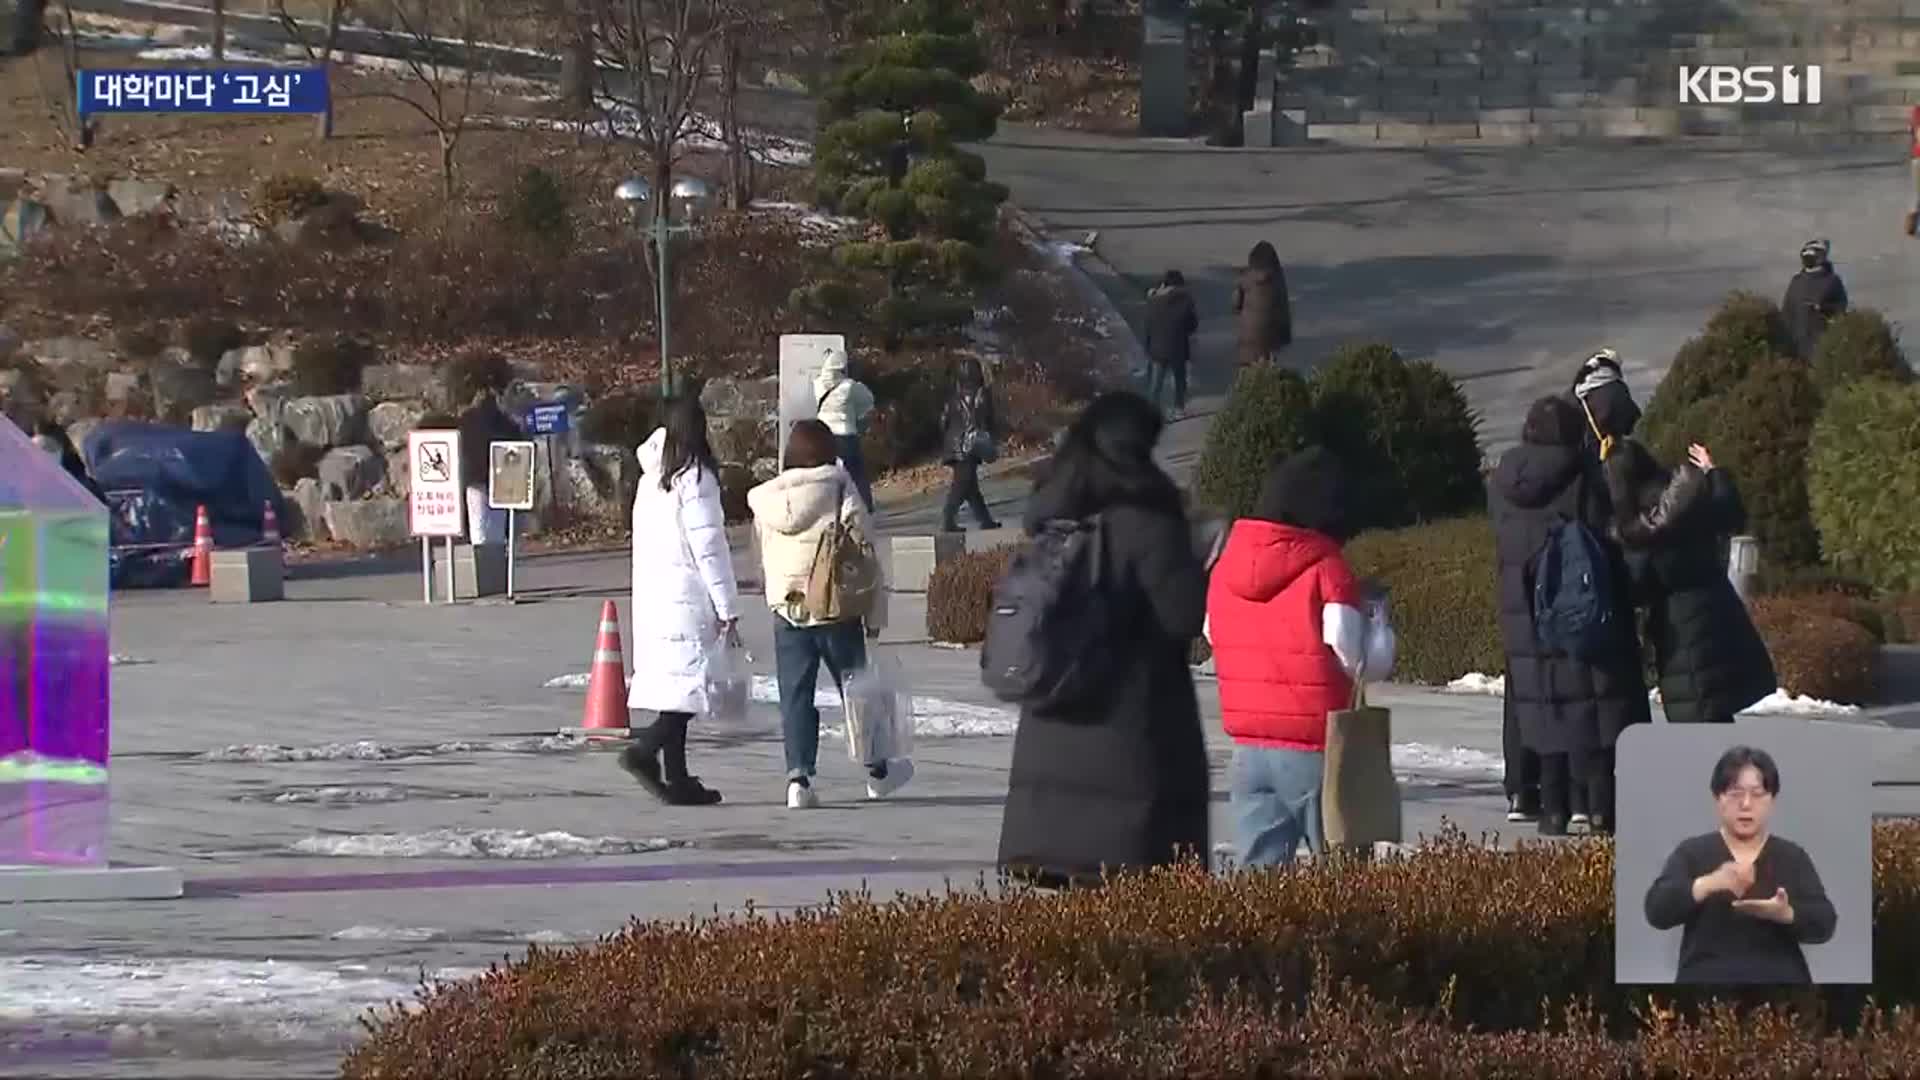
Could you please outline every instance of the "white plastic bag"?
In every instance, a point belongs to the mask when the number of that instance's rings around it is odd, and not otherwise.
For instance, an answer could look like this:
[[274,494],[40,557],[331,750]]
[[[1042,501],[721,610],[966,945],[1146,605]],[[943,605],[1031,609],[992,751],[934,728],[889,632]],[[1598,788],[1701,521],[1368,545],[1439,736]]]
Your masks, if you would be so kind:
[[708,661],[706,675],[706,691],[708,702],[706,722],[718,729],[743,729],[749,724],[751,689],[751,658],[736,636],[723,635]]
[[866,766],[894,759],[911,757],[913,749],[913,715],[911,698],[907,691],[902,665],[894,652],[869,649],[867,666],[847,676],[843,690],[848,749],[851,760],[857,765]]
[[1364,660],[1360,676],[1361,680],[1368,683],[1383,681],[1390,674],[1397,659],[1397,639],[1391,625],[1387,599],[1384,593],[1377,592],[1368,598],[1367,625],[1364,644]]

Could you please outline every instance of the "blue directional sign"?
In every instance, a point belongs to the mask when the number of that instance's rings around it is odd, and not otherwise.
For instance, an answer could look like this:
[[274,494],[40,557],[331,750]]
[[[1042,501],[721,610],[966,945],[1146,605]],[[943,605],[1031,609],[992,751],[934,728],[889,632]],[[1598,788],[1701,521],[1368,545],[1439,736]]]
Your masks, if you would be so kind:
[[78,111],[82,117],[102,113],[163,112],[314,114],[328,112],[329,96],[328,72],[324,67],[289,69],[257,68],[163,70],[159,69],[84,70],[76,73]]
[[531,435],[555,435],[568,433],[570,429],[570,413],[566,402],[543,402],[532,405],[529,410],[527,427]]

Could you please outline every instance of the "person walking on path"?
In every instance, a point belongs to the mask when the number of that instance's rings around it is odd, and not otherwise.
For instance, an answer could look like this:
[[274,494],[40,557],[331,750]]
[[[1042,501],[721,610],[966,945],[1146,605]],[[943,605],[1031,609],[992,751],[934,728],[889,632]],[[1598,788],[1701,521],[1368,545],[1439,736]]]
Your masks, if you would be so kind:
[[1233,308],[1238,318],[1238,361],[1241,366],[1272,361],[1277,352],[1292,343],[1293,333],[1290,303],[1285,275],[1276,251],[1269,242],[1261,241],[1251,249],[1247,265],[1241,272],[1235,295]]
[[979,483],[979,466],[997,459],[1000,428],[997,406],[978,358],[966,357],[961,361],[952,392],[944,407],[942,422],[945,460],[951,471],[951,480],[943,508],[942,532],[961,532],[958,515],[963,503],[970,508],[982,530],[999,529],[1000,523],[994,520]]
[[1177,270],[1167,270],[1160,285],[1149,292],[1144,345],[1149,357],[1148,398],[1157,406],[1165,407],[1162,394],[1165,383],[1171,380],[1173,393],[1172,410],[1175,417],[1184,414],[1188,399],[1188,381],[1192,339],[1199,325],[1196,308],[1182,273]]
[[712,805],[722,797],[687,772],[686,735],[693,716],[708,711],[708,669],[724,645],[738,644],[738,592],[724,524],[717,464],[709,443],[706,417],[696,397],[672,399],[666,406],[665,421],[636,452],[642,472],[632,514],[632,604],[633,668],[628,707],[656,712],[654,724],[638,732],[620,758],[622,766],[651,793],[671,805]]
[[1317,854],[1325,851],[1321,796],[1329,714],[1353,707],[1355,679],[1379,679],[1392,667],[1391,631],[1376,638],[1383,645],[1378,655],[1368,654],[1369,620],[1365,590],[1340,551],[1353,532],[1348,504],[1352,482],[1330,451],[1312,446],[1282,461],[1268,474],[1251,516],[1235,521],[1211,573],[1207,602],[1207,634],[1213,650],[1224,729],[1236,744],[1229,777],[1238,862],[1248,868],[1291,864],[1302,840]]
[[1098,883],[1103,872],[1168,864],[1186,857],[1207,857],[1210,776],[1189,659],[1192,640],[1202,632],[1207,580],[1193,545],[1179,489],[1152,458],[1165,421],[1151,403],[1135,393],[1104,394],[1089,405],[1071,427],[1043,486],[1030,497],[1025,528],[1033,536],[1061,521],[1098,524],[1100,580],[1113,624],[1125,628],[1111,637],[1113,678],[1105,693],[1073,705],[1043,712],[1023,707],[1015,740],[997,862],[1018,878],[1052,886]]
[[[866,632],[863,618],[827,618],[809,610],[808,597],[823,543],[837,521],[857,541],[872,541],[870,517],[843,465],[837,462],[833,433],[820,421],[803,420],[793,426],[785,452],[785,470],[746,494],[759,538],[767,600],[773,612],[773,634],[787,779],[787,804],[790,809],[809,809],[821,805],[813,780],[816,772],[820,719],[815,696],[819,670],[823,662],[844,698],[848,677],[866,666]],[[868,798],[880,799],[902,787],[915,774],[911,759],[868,761]]]
[[1589,413],[1603,446],[1603,468],[1613,508],[1612,532],[1624,550],[1637,601],[1648,609],[1647,635],[1653,646],[1663,707],[1669,722],[1725,722],[1778,689],[1770,653],[1728,577],[1721,555],[1721,540],[1745,527],[1745,511],[1732,478],[1716,466],[1707,447],[1691,445],[1688,461],[1671,470],[1662,467],[1644,447],[1626,436],[1631,428],[1599,407]]
[[[1625,727],[1652,719],[1642,673],[1629,575],[1619,545],[1605,539],[1613,513],[1599,457],[1587,447],[1589,427],[1579,408],[1562,395],[1536,400],[1525,418],[1520,444],[1502,455],[1489,483],[1496,538],[1499,620],[1506,657],[1505,749],[1510,821],[1537,819],[1540,833],[1564,836],[1576,812],[1586,815],[1591,832],[1610,832],[1613,815],[1613,747]],[[1608,647],[1584,657],[1543,642],[1535,617],[1535,588],[1542,559],[1563,523],[1585,527],[1606,560]]]
[[492,509],[489,497],[489,478],[491,467],[490,444],[497,441],[513,441],[525,438],[523,428],[501,409],[493,391],[485,388],[477,392],[458,422],[466,503],[469,542],[476,546],[506,542],[507,516],[505,511]]
[[844,466],[869,514],[874,510],[870,479],[864,463],[862,441],[875,405],[874,397],[869,387],[851,376],[847,354],[838,347],[828,347],[822,367],[815,379],[816,415],[832,434],[840,463]]
[[1809,362],[1828,323],[1848,309],[1849,299],[1843,282],[1830,261],[1831,249],[1827,239],[1815,239],[1807,242],[1800,250],[1801,268],[1787,286],[1781,305],[1797,358]]

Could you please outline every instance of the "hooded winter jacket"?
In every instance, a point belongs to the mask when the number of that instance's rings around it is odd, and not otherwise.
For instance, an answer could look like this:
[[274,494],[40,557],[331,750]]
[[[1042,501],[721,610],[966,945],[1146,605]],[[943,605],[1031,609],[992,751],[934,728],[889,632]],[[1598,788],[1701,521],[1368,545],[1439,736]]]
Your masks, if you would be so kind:
[[774,612],[792,624],[802,626],[817,624],[804,606],[808,582],[819,546],[832,522],[839,519],[857,536],[871,539],[868,515],[852,479],[839,463],[809,468],[790,468],[748,491],[747,502],[752,512],[762,560],[767,602]]
[[824,363],[813,383],[817,418],[837,437],[855,436],[863,433],[876,403],[872,393],[865,384],[850,377],[847,356],[835,347],[827,352]]
[[641,473],[632,514],[632,673],[628,702],[635,709],[700,713],[707,712],[706,672],[720,639],[720,623],[738,618],[737,587],[725,530],[718,479],[710,469],[689,465],[661,488],[666,430],[658,429],[636,451]]
[[1236,521],[1212,573],[1208,591],[1208,632],[1212,646],[1225,732],[1236,741],[1245,745],[1312,751],[1325,749],[1327,713],[1353,707],[1354,677],[1365,660],[1366,617],[1361,587],[1334,539],[1315,531],[1258,519]]

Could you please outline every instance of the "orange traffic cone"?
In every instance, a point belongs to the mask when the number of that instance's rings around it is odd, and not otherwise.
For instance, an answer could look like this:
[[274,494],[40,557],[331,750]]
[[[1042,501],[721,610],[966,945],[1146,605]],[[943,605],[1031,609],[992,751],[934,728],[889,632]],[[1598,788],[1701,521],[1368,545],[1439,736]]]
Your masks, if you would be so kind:
[[276,512],[271,501],[267,500],[264,504],[262,531],[262,545],[269,547],[280,547],[283,543]]
[[200,505],[197,509],[190,586],[205,587],[211,584],[211,558],[214,547],[209,517],[205,505]]
[[582,726],[589,738],[602,737],[625,738],[630,724],[627,699],[626,673],[616,604],[611,599],[604,603],[597,634]]

